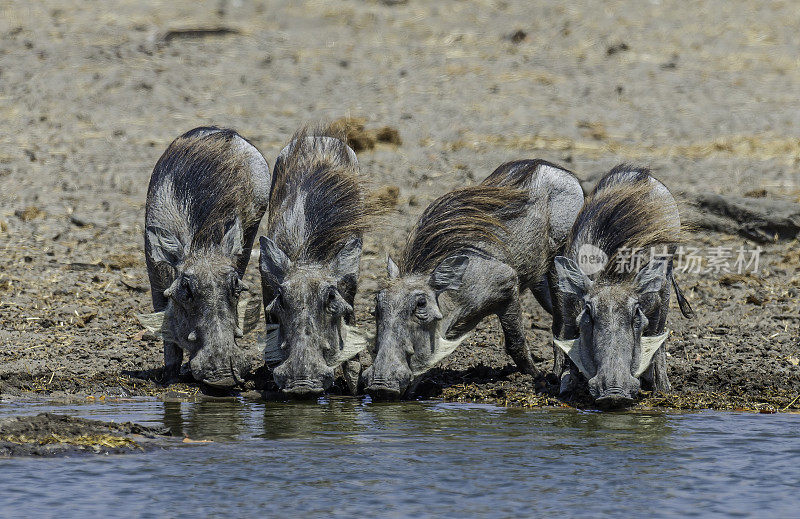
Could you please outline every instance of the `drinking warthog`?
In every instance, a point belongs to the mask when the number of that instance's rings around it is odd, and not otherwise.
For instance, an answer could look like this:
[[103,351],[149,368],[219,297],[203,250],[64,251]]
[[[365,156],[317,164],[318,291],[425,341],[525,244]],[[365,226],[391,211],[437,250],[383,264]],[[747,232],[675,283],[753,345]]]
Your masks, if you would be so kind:
[[[455,190],[439,198],[429,205],[410,234],[398,264],[388,258],[388,284],[377,294],[375,311],[377,330],[375,358],[372,366],[364,371],[363,380],[367,393],[380,397],[397,397],[412,391],[420,376],[453,351],[463,339],[484,317],[494,313],[499,317],[505,340],[505,349],[522,372],[537,374],[525,337],[519,301],[520,292],[529,287],[543,307],[551,311],[552,290],[558,287],[552,260],[563,248],[570,228],[583,203],[583,191],[572,172],[540,160],[522,160],[501,165],[479,185]],[[560,323],[560,307],[555,307],[554,322]]]
[[[689,317],[694,313],[674,280],[672,256],[682,235],[680,216],[676,202],[666,187],[650,175],[647,169],[620,165],[603,177],[590,195],[573,226],[565,255],[555,259],[564,317],[562,329],[556,332],[554,339],[572,361],[569,374],[556,365],[556,375],[562,375],[562,394],[572,390],[582,374],[588,381],[589,391],[599,405],[613,407],[630,404],[640,390],[640,377],[658,392],[671,389],[666,370],[665,327],[672,284],[683,315]],[[641,257],[636,251],[650,254],[649,262],[636,263]]]
[[273,371],[273,379],[284,393],[300,396],[319,394],[333,385],[335,367],[356,356],[367,344],[350,326],[354,320],[353,305],[357,287],[363,234],[377,210],[366,200],[355,152],[328,129],[311,135],[299,131],[277,157],[273,173],[267,232],[260,240],[261,250],[260,269],[268,332],[265,353],[266,364],[278,364]]
[[173,141],[154,167],[148,190],[145,220],[145,254],[155,313],[141,317],[143,324],[164,337],[165,381],[173,380],[179,373],[184,351],[190,355],[189,365],[194,379],[215,387],[228,388],[240,383],[248,365],[235,340],[244,334],[243,329],[257,323],[261,303],[256,300],[247,313],[239,296],[245,288],[242,281],[259,224],[267,207],[270,177],[268,164],[256,148],[233,130],[202,126],[190,131]]

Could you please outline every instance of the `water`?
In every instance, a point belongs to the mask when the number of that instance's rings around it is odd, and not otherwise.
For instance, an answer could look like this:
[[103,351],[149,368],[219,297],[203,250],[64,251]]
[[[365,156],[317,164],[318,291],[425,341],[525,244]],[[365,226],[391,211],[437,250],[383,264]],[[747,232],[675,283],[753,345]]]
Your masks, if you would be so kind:
[[506,409],[489,406],[422,402],[378,404],[351,399],[331,399],[309,404],[209,401],[186,403],[147,401],[69,406],[0,404],[0,416],[51,411],[104,420],[131,421],[171,427],[176,434],[215,442],[134,455],[49,459],[0,459],[0,516],[7,517],[417,517],[528,517],[554,513],[553,517],[710,516],[797,516],[800,505],[800,416],[710,412],[645,414]]

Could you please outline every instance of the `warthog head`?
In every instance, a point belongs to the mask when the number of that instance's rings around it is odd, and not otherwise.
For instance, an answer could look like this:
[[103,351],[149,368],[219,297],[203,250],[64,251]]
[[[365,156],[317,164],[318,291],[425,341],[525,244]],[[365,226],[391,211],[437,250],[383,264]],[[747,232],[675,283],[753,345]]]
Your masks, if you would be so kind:
[[446,290],[455,290],[459,288],[468,263],[468,256],[456,255],[443,260],[430,275],[410,274],[401,276],[397,266],[389,257],[388,262],[389,284],[377,294],[375,312],[377,331],[373,365],[364,371],[363,378],[367,393],[377,398],[399,398],[409,389],[416,377],[427,371],[453,351],[460,341],[449,341],[442,337],[441,326],[443,315],[439,305],[439,295]]
[[640,391],[639,377],[649,366],[655,353],[666,337],[644,337],[643,332],[648,326],[648,315],[654,306],[660,303],[660,293],[667,282],[666,277],[666,263],[659,260],[652,261],[638,272],[634,280],[611,282],[593,282],[573,260],[560,256],[555,259],[559,280],[559,286],[568,301],[580,310],[576,321],[579,337],[570,341],[557,341],[557,345],[562,348],[586,377],[590,392],[599,406],[618,407],[630,404]]
[[236,341],[257,322],[260,307],[255,306],[255,319],[251,315],[245,324],[246,309],[247,301],[239,301],[245,287],[235,267],[235,263],[242,251],[240,224],[238,218],[225,233],[220,245],[207,245],[187,250],[174,235],[163,229],[148,228],[148,236],[154,247],[154,260],[172,266],[175,276],[171,285],[163,292],[168,301],[165,311],[150,315],[148,327],[160,332],[165,339],[174,342],[190,356],[189,364],[193,378],[212,387],[229,388],[241,383],[249,365]]
[[355,293],[362,245],[361,238],[351,238],[328,264],[292,262],[270,238],[260,237],[261,253],[260,266],[267,318],[276,320],[280,325],[274,329],[278,332],[273,341],[268,335],[265,360],[281,362],[273,371],[273,378],[283,392],[297,396],[310,396],[322,393],[333,384],[335,367],[351,358],[364,348],[365,343],[348,325],[353,319],[352,297]]

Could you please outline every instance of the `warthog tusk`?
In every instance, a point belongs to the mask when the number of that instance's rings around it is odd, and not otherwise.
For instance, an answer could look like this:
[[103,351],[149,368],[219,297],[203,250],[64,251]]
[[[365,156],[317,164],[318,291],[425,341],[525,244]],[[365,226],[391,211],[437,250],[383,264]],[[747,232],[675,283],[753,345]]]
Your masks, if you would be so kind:
[[448,340],[438,335],[434,351],[424,367],[417,369],[412,369],[412,374],[415,376],[419,376],[426,372],[452,353],[461,344],[468,334],[466,334],[454,340]]
[[655,354],[664,343],[669,335],[669,331],[665,331],[663,334],[656,336],[642,336],[640,340],[641,349],[639,366],[635,374],[636,377],[641,376],[649,367]]
[[353,358],[366,348],[371,339],[361,333],[355,328],[342,323],[340,330],[340,334],[341,348],[334,359],[333,364],[329,364],[330,367],[334,367]]
[[[649,367],[655,354],[664,343],[669,335],[669,331],[665,331],[663,334],[656,336],[642,336],[640,339],[640,354],[639,365],[633,376],[637,377],[641,376]],[[566,354],[587,378],[591,378],[592,376],[585,367],[582,362],[578,346],[580,338],[568,340],[561,340],[553,337],[554,344]]]
[[[334,367],[357,356],[360,352],[366,348],[371,339],[358,331],[355,328],[342,323],[340,330],[340,348],[329,366]],[[284,361],[287,356],[282,344],[279,324],[266,324],[267,332],[264,338],[264,347],[263,356],[266,364],[276,364]]]
[[136,317],[140,324],[151,333],[164,339],[168,340],[170,339],[170,335],[168,331],[164,329],[164,325],[166,318],[167,311],[158,312],[147,314],[136,314]]
[[579,338],[568,340],[563,340],[553,337],[553,343],[569,357],[579,370],[582,373],[588,378],[592,378],[583,364],[578,350]]

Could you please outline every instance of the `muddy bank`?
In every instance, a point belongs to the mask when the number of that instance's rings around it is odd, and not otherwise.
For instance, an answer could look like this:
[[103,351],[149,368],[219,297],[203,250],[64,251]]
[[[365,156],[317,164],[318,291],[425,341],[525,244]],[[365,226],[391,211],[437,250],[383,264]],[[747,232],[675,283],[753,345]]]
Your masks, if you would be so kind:
[[[345,0],[332,7],[322,2],[259,2],[203,7],[184,1],[153,5],[124,0],[111,7],[79,4],[65,9],[60,1],[6,5],[0,24],[0,118],[4,125],[0,153],[0,394],[65,398],[191,395],[205,390],[193,384],[161,386],[162,345],[139,327],[134,315],[152,310],[142,249],[145,192],[152,167],[171,140],[194,126],[212,124],[236,128],[260,149],[270,164],[299,125],[346,118],[353,142],[360,142],[359,163],[375,188],[388,185],[399,210],[365,239],[356,309],[358,324],[372,329],[373,294],[385,276],[385,255],[397,253],[407,232],[429,202],[454,187],[476,184],[503,161],[537,157],[570,167],[589,189],[600,174],[622,161],[648,165],[670,189],[691,198],[698,192],[792,202],[800,199],[800,110],[790,92],[800,90],[795,41],[800,13],[796,4],[716,0],[698,2],[614,0],[599,10],[592,3],[455,1],[394,3]],[[761,227],[741,229],[725,221],[708,223],[689,239],[705,259],[702,271],[676,274],[698,317],[684,320],[674,306],[668,320],[669,377],[677,395],[721,395],[721,400],[690,400],[720,407],[767,403],[781,409],[800,393],[800,246],[796,240],[766,241]],[[424,396],[507,402],[537,402],[533,380],[514,372],[495,319],[487,319],[419,388]],[[527,293],[523,301],[528,340],[543,372],[552,365],[548,317]],[[708,270],[709,251],[762,248],[756,273]],[[260,369],[256,337],[263,327],[243,341],[253,365],[248,384],[254,390],[269,390],[269,374]],[[245,280],[260,298],[256,264],[251,262]]]
[[24,456],[47,457],[86,454],[124,454],[141,452],[169,446],[169,430],[165,428],[151,428],[129,422],[123,423],[104,422],[48,413],[41,413],[35,416],[4,418],[0,420],[0,457],[11,457]]

